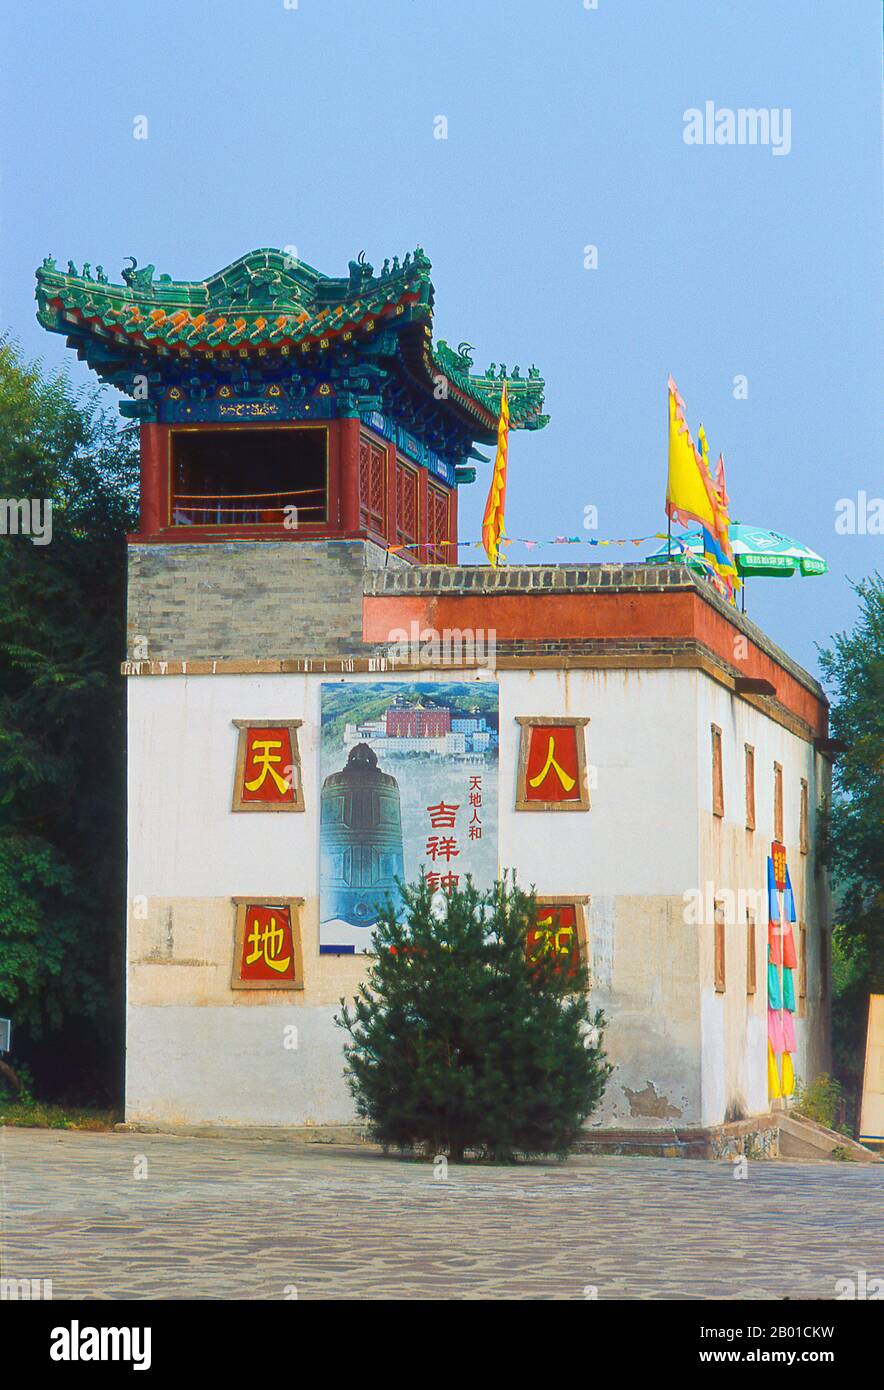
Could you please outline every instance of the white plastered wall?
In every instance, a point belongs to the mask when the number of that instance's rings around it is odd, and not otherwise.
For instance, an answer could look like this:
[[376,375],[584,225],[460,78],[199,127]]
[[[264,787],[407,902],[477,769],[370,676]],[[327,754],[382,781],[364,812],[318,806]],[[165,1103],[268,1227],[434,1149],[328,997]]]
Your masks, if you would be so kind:
[[[351,996],[367,968],[364,958],[318,955],[318,846],[320,689],[324,676],[317,674],[140,677],[129,680],[129,919],[127,1119],[172,1124],[319,1125],[352,1122],[355,1113],[342,1073],[341,1034],[332,1021],[341,996]],[[499,784],[500,863],[545,895],[587,894],[594,1003],[608,1016],[606,1047],[615,1067],[602,1108],[590,1122],[646,1128],[720,1120],[721,1098],[715,1088],[727,1014],[704,991],[712,970],[703,934],[684,920],[685,893],[708,876],[709,834],[708,724],[751,714],[762,726],[755,737],[758,769],[769,755],[763,737],[793,739],[722,690],[697,672],[661,670],[506,671],[500,673],[501,758]],[[592,809],[585,813],[529,813],[513,811],[518,745],[517,715],[586,716]],[[248,895],[301,897],[305,989],[292,993],[230,990],[234,922],[229,899]],[[237,814],[230,811],[236,742],[234,719],[299,719],[305,814]],[[735,1076],[743,1066],[749,1110],[766,1110],[749,1060],[727,1062]],[[489,671],[461,673],[447,669],[403,674],[402,680],[495,679]],[[735,807],[743,791],[728,784],[726,804]],[[387,679],[374,674],[353,674],[352,682]],[[759,772],[759,827],[764,810]]]
[[[705,1125],[765,1112],[769,1108],[767,1084],[767,861],[774,836],[774,762],[783,768],[783,832],[796,908],[795,943],[799,947],[798,922],[807,924],[807,996],[797,1001],[795,1071],[800,1078],[810,1079],[829,1066],[828,1000],[822,999],[820,954],[829,929],[829,900],[825,874],[815,872],[818,831],[815,809],[829,789],[828,763],[803,739],[704,675],[700,678],[697,740],[701,891],[705,903],[720,895],[728,907],[725,956],[726,989],[716,994],[714,980],[714,932],[712,914],[707,911],[701,924],[700,966],[703,1048],[702,1075],[702,1121]],[[724,817],[712,815],[712,724],[721,728],[724,784]],[[755,780],[755,831],[746,829],[745,744],[754,748]],[[756,912],[756,991],[747,993],[747,908]],[[801,778],[808,780],[808,853],[799,851]]]

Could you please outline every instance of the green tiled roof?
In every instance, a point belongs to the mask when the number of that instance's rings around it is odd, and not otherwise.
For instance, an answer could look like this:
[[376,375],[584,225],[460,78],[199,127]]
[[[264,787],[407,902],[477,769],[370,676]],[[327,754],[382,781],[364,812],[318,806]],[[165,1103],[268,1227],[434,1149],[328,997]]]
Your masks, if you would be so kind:
[[98,374],[127,390],[122,364],[140,361],[209,360],[214,354],[265,357],[270,351],[297,360],[298,354],[334,352],[341,344],[367,348],[382,332],[396,331],[411,378],[439,399],[439,377],[447,381],[445,396],[487,434],[498,412],[502,382],[508,381],[511,421],[515,427],[540,428],[548,421],[542,413],[544,382],[534,367],[524,379],[517,367],[511,374],[495,366],[484,374],[472,373],[471,349],[464,343],[455,352],[442,342],[432,347],[433,298],[430,261],[421,248],[403,258],[385,262],[377,276],[362,254],[350,263],[348,277],[330,278],[281,250],[256,250],[203,281],[177,281],[133,262],[121,272],[122,283],[111,284],[102,266],[60,269],[48,256],[37,272],[38,321],[50,331],[64,333]]

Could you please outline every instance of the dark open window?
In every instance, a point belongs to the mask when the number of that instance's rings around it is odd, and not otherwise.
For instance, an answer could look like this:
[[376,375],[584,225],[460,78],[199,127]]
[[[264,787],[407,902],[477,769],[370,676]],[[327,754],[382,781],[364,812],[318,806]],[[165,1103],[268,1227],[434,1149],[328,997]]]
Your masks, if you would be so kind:
[[712,789],[713,815],[717,817],[724,817],[724,794],[722,748],[722,730],[714,723],[711,727],[712,753]]
[[756,825],[754,747],[746,743],[744,747],[745,755],[745,821],[746,829],[755,831]]
[[225,526],[236,525],[285,525],[294,530],[305,524],[325,523],[327,516],[326,432],[322,429],[299,427],[267,427],[251,429],[178,430],[172,433],[172,476],[171,521],[173,525]]
[[714,986],[715,992],[725,993],[726,985],[726,913],[724,899],[715,898],[714,903]]
[[781,842],[784,837],[783,806],[783,768],[778,762],[774,762],[774,838]]
[[747,967],[746,984],[747,994],[752,995],[756,994],[757,980],[756,925],[755,912],[746,910],[747,956]]

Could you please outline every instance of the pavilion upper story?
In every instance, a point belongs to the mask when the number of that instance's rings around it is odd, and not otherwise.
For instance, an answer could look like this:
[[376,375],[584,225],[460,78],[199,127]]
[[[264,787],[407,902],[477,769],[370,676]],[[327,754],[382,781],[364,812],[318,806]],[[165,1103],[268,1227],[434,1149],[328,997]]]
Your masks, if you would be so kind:
[[475,478],[476,445],[494,445],[503,381],[507,383],[512,428],[538,429],[545,425],[543,381],[537,368],[474,372],[470,345],[433,344],[433,290],[430,261],[420,248],[376,272],[361,253],[346,277],[330,278],[281,250],[259,249],[201,282],[176,281],[134,261],[112,285],[101,266],[61,269],[48,257],[37,272],[38,321],[61,334],[102,380],[125,394],[121,413],[140,422],[141,451],[141,543],[189,541],[367,539],[422,563],[446,563],[457,559],[457,488]]

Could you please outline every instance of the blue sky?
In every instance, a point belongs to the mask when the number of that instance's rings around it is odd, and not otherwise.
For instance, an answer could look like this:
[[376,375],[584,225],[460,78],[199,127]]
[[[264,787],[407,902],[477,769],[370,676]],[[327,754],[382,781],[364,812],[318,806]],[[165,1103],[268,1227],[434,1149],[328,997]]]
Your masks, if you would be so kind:
[[[881,536],[835,532],[836,501],[884,495],[879,439],[881,172],[881,32],[878,0],[598,0],[594,10],[579,0],[305,0],[155,0],[147,7],[126,0],[44,1],[4,9],[0,246],[0,318],[29,352],[85,381],[86,369],[34,320],[33,271],[44,255],[103,264],[114,281],[129,253],[176,278],[203,278],[254,247],[295,245],[304,261],[336,275],[361,248],[375,265],[420,243],[434,262],[437,337],[474,344],[477,363],[538,364],[547,380],[548,429],[512,438],[507,526],[513,537],[583,533],[584,508],[598,507],[597,537],[641,536],[664,527],[666,377],[671,371],[685,399],[690,424],[704,423],[713,455],[724,450],[734,518],[786,531],[825,555],[832,569],[824,579],[755,580],[746,594],[750,616],[812,670],[816,643],[852,623],[856,604],[847,582],[880,567]],[[683,143],[683,113],[710,100],[720,107],[791,110],[791,151],[779,158],[767,146],[691,146]],[[461,537],[478,537],[487,471],[461,495]],[[587,548],[514,548],[510,560],[572,561]],[[637,559],[632,546],[601,552],[606,559]],[[133,139],[133,121],[148,116],[149,139]],[[584,269],[585,246],[598,246],[598,269]],[[734,377],[748,378],[748,398],[734,399]],[[448,118],[448,139],[433,138],[438,115]]]

